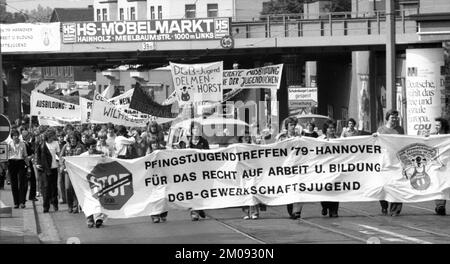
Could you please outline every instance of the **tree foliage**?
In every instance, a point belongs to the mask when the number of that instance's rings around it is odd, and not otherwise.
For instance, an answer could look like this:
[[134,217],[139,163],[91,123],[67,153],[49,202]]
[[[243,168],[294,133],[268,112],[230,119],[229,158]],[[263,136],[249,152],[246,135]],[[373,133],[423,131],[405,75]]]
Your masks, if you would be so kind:
[[32,22],[30,23],[37,22],[49,22],[53,11],[53,9],[49,7],[43,7],[39,4],[36,9],[30,10],[32,11],[27,10],[26,12],[27,16],[27,22]]
[[[303,13],[303,6],[305,3],[314,2],[313,0],[271,0],[263,4],[263,9],[261,13],[262,15],[273,14],[294,14]],[[327,9],[331,12],[340,12],[351,11],[351,0],[331,0],[330,6]]]

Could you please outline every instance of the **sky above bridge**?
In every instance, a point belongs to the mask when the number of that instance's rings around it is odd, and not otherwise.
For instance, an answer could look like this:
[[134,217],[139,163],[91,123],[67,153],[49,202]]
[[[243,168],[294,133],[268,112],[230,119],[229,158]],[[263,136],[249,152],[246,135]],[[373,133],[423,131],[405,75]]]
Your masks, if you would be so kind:
[[7,7],[7,11],[12,12],[18,12],[14,9],[23,10],[31,10],[36,8],[39,4],[44,7],[57,8],[68,8],[79,7],[84,8],[89,5],[93,5],[94,1],[92,0],[6,0],[8,5]]

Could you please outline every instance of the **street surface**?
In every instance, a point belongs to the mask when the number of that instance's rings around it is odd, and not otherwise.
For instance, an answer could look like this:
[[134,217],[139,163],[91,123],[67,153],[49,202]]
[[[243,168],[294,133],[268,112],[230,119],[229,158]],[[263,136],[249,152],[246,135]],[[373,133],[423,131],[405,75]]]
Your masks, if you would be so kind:
[[[363,203],[340,203],[339,218],[322,217],[320,213],[321,208],[319,203],[311,203],[304,206],[301,220],[292,220],[288,218],[285,206],[268,207],[267,211],[261,213],[261,218],[257,220],[243,220],[241,208],[234,208],[211,210],[206,210],[207,218],[196,222],[191,222],[188,211],[169,211],[168,221],[164,223],[154,224],[149,217],[144,217],[128,219],[108,219],[102,228],[87,228],[83,214],[69,214],[62,204],[60,212],[47,214],[41,223],[50,227],[50,233],[54,233],[53,237],[49,238],[48,243],[65,243],[74,241],[81,243],[109,243],[132,244],[146,243],[169,244],[248,244],[301,243],[316,244],[331,243],[335,244],[368,243],[377,243],[386,244],[399,243],[428,244],[445,243],[450,244],[450,228],[448,216],[438,216],[434,214],[434,202],[427,202],[404,205],[401,216],[397,217],[381,216],[379,202],[367,202]],[[38,212],[43,211],[38,206]],[[39,213],[40,219],[43,214]]]
[[[301,220],[292,220],[288,218],[285,206],[267,207],[267,211],[260,212],[260,220],[242,220],[243,213],[240,208],[233,208],[206,210],[207,217],[197,222],[191,222],[188,211],[169,210],[168,221],[164,223],[153,224],[150,217],[144,217],[125,219],[107,219],[101,228],[87,228],[84,214],[69,214],[65,204],[61,204],[59,212],[42,213],[42,196],[34,205],[28,200],[26,209],[13,209],[13,218],[0,218],[0,244],[60,244],[71,243],[94,244],[258,244],[291,244],[295,243],[306,244],[365,244],[369,243],[392,244],[450,244],[450,216],[439,216],[434,213],[434,201],[410,204],[404,204],[401,215],[397,217],[381,216],[379,202],[340,203],[339,218],[322,217],[320,203],[309,203],[304,205]],[[0,190],[0,199],[7,204],[13,203],[9,185],[5,190]]]

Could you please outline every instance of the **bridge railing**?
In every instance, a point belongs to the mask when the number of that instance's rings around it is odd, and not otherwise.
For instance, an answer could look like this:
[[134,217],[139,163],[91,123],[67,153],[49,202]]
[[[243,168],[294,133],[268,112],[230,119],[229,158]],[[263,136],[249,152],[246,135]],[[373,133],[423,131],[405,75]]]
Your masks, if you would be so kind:
[[[386,15],[385,11],[376,11],[372,12],[361,13],[349,12],[338,12],[314,14],[283,14],[263,15],[250,21],[236,21],[232,22],[232,35],[236,38],[259,38],[282,37],[307,37],[330,36],[380,35],[386,33],[386,27],[385,25]],[[409,16],[418,14],[418,9],[395,11],[396,29],[397,34],[415,33],[419,31],[416,21]]]

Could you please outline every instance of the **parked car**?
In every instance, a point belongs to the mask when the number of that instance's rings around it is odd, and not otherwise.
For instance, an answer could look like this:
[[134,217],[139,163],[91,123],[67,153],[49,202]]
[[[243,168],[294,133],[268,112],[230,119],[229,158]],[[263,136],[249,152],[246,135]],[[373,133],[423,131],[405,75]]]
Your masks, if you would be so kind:
[[172,125],[169,131],[167,147],[172,149],[183,148],[186,146],[189,141],[188,136],[190,136],[191,125],[192,121],[196,122],[202,126],[202,135],[208,142],[211,149],[221,147],[225,147],[233,143],[237,143],[240,136],[244,135],[244,133],[250,131],[250,127],[248,123],[237,119],[219,117],[215,116],[214,117],[189,119],[181,121]]

